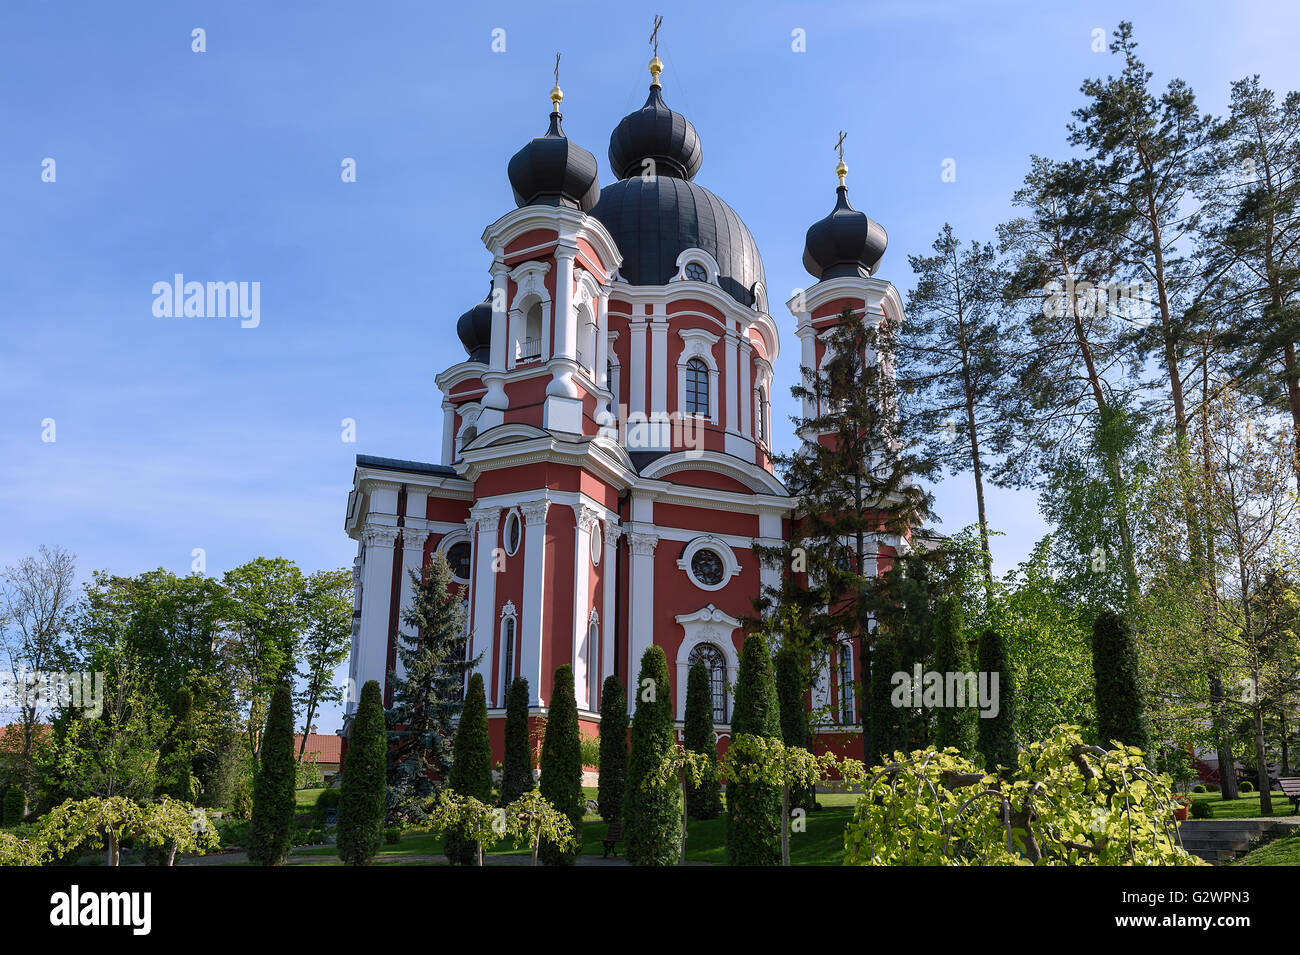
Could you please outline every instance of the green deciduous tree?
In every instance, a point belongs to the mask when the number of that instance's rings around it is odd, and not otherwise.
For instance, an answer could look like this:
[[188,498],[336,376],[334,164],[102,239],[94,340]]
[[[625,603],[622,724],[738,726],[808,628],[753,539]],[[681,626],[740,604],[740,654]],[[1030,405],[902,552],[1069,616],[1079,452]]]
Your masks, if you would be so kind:
[[315,572],[306,578],[302,599],[302,615],[304,628],[298,673],[299,687],[296,700],[303,713],[302,736],[297,757],[301,764],[305,756],[308,736],[321,706],[342,701],[344,688],[336,681],[335,673],[347,658],[351,646],[353,601],[352,577],[350,571],[340,569]]

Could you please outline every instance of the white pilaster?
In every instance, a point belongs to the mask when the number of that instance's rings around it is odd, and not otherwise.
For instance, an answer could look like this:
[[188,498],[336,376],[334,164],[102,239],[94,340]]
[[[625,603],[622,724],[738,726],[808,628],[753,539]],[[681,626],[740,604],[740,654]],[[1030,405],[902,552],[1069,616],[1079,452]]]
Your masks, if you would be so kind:
[[[404,623],[413,603],[413,595],[410,574],[413,572],[420,577],[423,564],[424,544],[428,536],[423,517],[417,521],[409,518],[402,532],[402,550],[403,556],[398,587],[399,600],[398,627],[400,633],[412,633],[413,629]],[[399,677],[405,677],[405,669],[399,657],[395,662],[395,669]],[[421,515],[424,509],[424,495],[419,495],[419,504]],[[411,505],[411,497],[408,492],[408,511]]]
[[471,589],[473,596],[473,615],[469,658],[481,657],[475,671],[482,675],[485,687],[491,687],[495,608],[495,588],[494,553],[497,543],[501,512],[497,506],[471,508],[471,516],[478,530],[474,549],[475,553],[474,577]]
[[551,502],[543,500],[521,504],[519,510],[525,522],[524,543],[524,585],[519,624],[520,654],[519,673],[528,680],[531,706],[543,706],[542,690],[541,655],[545,614],[545,592],[544,588],[546,516]]
[[573,639],[572,643],[575,696],[579,709],[590,710],[592,702],[590,694],[591,674],[595,666],[594,661],[599,648],[587,645],[585,655],[581,651],[588,638],[589,621],[592,607],[590,598],[591,540],[591,530],[598,520],[600,513],[585,502],[572,505],[575,516],[575,556],[573,578]]
[[628,410],[630,414],[644,413],[646,394],[646,337],[647,327],[644,317],[633,316],[629,322],[630,344],[630,354]]
[[602,686],[605,678],[614,674],[615,636],[617,627],[616,614],[616,596],[619,583],[617,561],[617,542],[622,533],[621,527],[606,520],[603,527],[604,551],[600,569],[603,592],[601,619],[600,677]]
[[739,398],[737,404],[740,417],[740,429],[742,434],[747,437],[752,437],[753,392],[751,380],[752,344],[748,338],[743,336],[740,340],[739,358],[740,362],[740,379]]
[[377,680],[382,690],[387,690],[387,665],[391,595],[393,572],[394,547],[400,532],[396,526],[366,524],[363,530],[364,556],[362,568],[362,597],[360,635],[360,649],[358,654],[357,691],[359,697],[361,687],[370,680]]
[[723,383],[726,390],[725,427],[728,433],[737,433],[739,420],[737,396],[739,338],[731,327],[729,321],[724,343],[724,356],[725,370]]
[[[630,594],[629,623],[629,679],[628,692],[629,714],[634,711],[639,688],[637,684],[643,654],[653,644],[654,602],[654,554],[659,538],[655,533],[629,532],[630,569],[629,574]],[[670,692],[666,686],[659,691]]]
[[651,389],[650,410],[652,414],[666,413],[670,410],[667,405],[668,360],[667,356],[668,324],[666,315],[657,315],[652,317],[651,328]]
[[455,417],[454,406],[448,401],[444,400],[442,404],[443,414],[443,424],[441,440],[441,464],[450,465],[454,459],[454,439]]

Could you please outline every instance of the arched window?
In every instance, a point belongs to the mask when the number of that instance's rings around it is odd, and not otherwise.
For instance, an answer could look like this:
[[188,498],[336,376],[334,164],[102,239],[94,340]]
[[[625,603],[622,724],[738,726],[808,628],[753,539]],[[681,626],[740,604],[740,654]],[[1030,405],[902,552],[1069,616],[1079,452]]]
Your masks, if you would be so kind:
[[853,679],[852,652],[851,643],[841,643],[838,652],[838,678],[840,721],[842,725],[855,725],[857,721],[855,691]]
[[510,687],[517,673],[517,659],[516,618],[512,615],[504,618],[502,624],[501,644],[502,648],[502,699],[508,695]]
[[692,414],[709,415],[710,408],[709,387],[709,370],[704,361],[698,358],[692,358],[687,363],[685,371],[685,413]]
[[542,348],[542,326],[543,320],[541,303],[535,302],[528,310],[524,325],[524,338],[517,344],[516,353],[516,361],[520,362],[537,360],[541,358]]
[[687,662],[688,670],[698,662],[703,662],[708,669],[710,690],[713,703],[713,722],[724,724],[728,722],[727,668],[726,659],[721,649],[712,644],[701,643],[690,652]]

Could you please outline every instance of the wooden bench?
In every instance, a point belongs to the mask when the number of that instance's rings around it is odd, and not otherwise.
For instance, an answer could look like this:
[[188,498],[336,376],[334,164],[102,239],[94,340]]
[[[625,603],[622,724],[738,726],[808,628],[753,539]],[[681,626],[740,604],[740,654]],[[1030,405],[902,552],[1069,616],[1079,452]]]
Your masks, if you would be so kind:
[[616,845],[622,841],[622,827],[621,822],[616,822],[608,825],[606,833],[602,839],[602,843],[604,851],[602,858],[608,858],[611,852],[617,857]]
[[1293,807],[1292,816],[1300,812],[1300,777],[1281,777],[1277,779],[1283,795],[1291,800]]

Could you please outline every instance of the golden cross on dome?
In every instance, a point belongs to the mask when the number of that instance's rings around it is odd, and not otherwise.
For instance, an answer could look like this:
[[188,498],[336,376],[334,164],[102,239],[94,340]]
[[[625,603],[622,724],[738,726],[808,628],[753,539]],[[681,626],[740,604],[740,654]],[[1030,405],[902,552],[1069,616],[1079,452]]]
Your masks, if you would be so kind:
[[561,58],[561,53],[557,51],[554,71],[555,81],[555,85],[558,86],[558,74],[559,66]]
[[839,131],[837,143],[835,148],[838,150],[839,161],[836,168],[836,173],[841,187],[845,187],[845,179],[847,172],[847,168],[843,158],[843,144],[846,137],[845,131]]
[[657,47],[657,35],[664,18],[660,15],[656,15],[654,21],[654,25],[650,39],[650,43],[653,48],[653,54],[652,59],[649,64],[649,70],[652,76],[652,87],[656,87],[660,86],[660,82],[659,77],[663,70],[663,62],[658,58]]
[[839,161],[843,162],[843,143],[846,136],[845,130],[839,131],[837,143],[835,148],[838,150]]
[[653,52],[656,57],[657,55],[657,34],[664,18],[660,15],[656,15],[654,21],[654,25],[650,39],[650,42],[653,47]]
[[561,53],[557,52],[554,71],[555,81],[555,85],[550,95],[553,112],[558,112],[560,108],[560,104],[563,98],[563,94],[560,88],[558,80],[558,75]]

